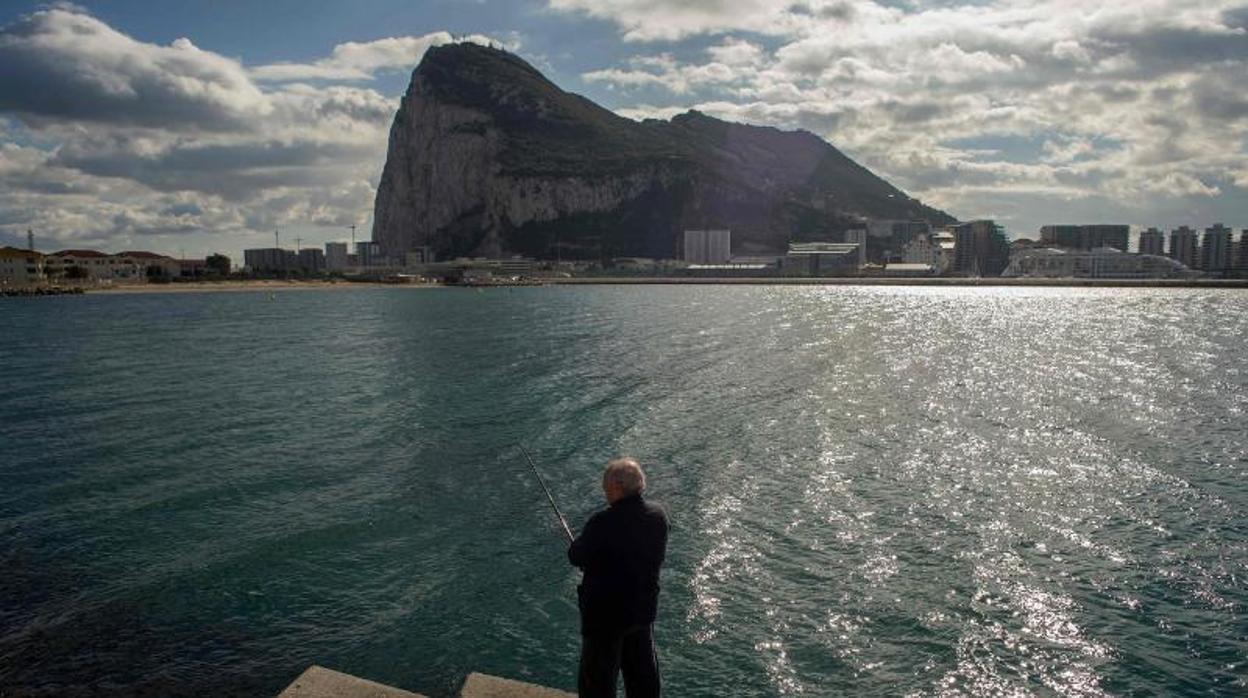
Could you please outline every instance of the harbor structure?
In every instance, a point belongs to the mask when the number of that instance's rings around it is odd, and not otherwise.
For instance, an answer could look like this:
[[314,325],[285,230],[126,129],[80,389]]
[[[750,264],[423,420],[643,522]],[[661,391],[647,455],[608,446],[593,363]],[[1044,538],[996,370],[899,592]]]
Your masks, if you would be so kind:
[[885,265],[882,271],[882,275],[886,277],[926,277],[938,275],[939,271],[935,265],[927,263],[912,263],[903,262],[899,263],[889,263]]
[[1198,268],[1198,241],[1196,231],[1187,226],[1182,226],[1171,231],[1168,256],[1190,268]]
[[1151,227],[1140,232],[1137,250],[1141,254],[1145,254],[1161,256],[1165,256],[1165,237],[1163,232],[1155,227]]
[[1200,256],[1200,268],[1206,272],[1216,274],[1224,273],[1230,267],[1232,230],[1219,223],[1205,229],[1201,239]]
[[5,246],[0,248],[0,285],[7,286],[30,285],[41,283],[47,279],[44,268],[44,255],[31,249],[23,250],[15,247]]
[[1003,273],[1002,277],[1051,278],[1150,279],[1187,278],[1197,274],[1174,259],[1157,255],[1127,253],[1111,247],[1105,247],[1092,250],[1081,250],[1065,248],[1041,247],[1021,251],[1012,256],[1009,265]]
[[699,230],[685,230],[683,240],[684,260],[690,264],[725,264],[731,259],[731,231],[727,229],[701,229]]
[[1078,224],[1076,225],[1045,225],[1040,228],[1040,241],[1044,246],[1089,250],[1106,247],[1111,247],[1124,252],[1128,251],[1129,232],[1130,226],[1122,224]]
[[843,274],[857,270],[861,247],[858,243],[796,242],[790,244],[787,254],[780,261],[780,267],[783,273],[790,275],[817,276],[833,274]]
[[994,220],[984,219],[950,226],[949,230],[954,238],[954,262],[950,271],[956,274],[966,276],[999,276],[1007,266],[1009,261],[1009,244],[1002,227],[996,224]]

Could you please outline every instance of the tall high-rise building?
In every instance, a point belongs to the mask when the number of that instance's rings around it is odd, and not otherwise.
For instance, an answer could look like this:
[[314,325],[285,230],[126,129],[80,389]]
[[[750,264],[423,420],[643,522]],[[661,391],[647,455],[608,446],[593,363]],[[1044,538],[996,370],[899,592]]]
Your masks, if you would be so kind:
[[949,227],[955,238],[954,257],[952,269],[953,273],[975,276],[999,276],[1009,263],[1009,244],[1003,229],[992,220],[978,220]]
[[1165,240],[1164,232],[1154,227],[1150,227],[1140,233],[1138,247],[1139,254],[1146,254],[1164,256],[1165,252],[1164,246]]
[[1248,275],[1248,228],[1241,230],[1241,234],[1234,254],[1232,268],[1241,276]]
[[1200,253],[1200,269],[1209,272],[1225,272],[1229,266],[1231,260],[1230,253],[1232,230],[1219,223],[1205,229],[1201,242]]
[[380,243],[373,241],[356,242],[356,250],[357,264],[362,267],[383,266],[387,263],[382,254]]
[[726,229],[718,230],[684,230],[684,260],[690,264],[722,264],[728,262],[731,257],[731,231]]
[[1045,245],[1088,250],[1104,247],[1111,247],[1124,252],[1128,250],[1129,226],[1118,224],[1084,224],[1080,225],[1045,225],[1040,230],[1041,242]]
[[1182,226],[1171,231],[1168,256],[1193,269],[1198,268],[1198,243],[1196,231],[1187,226]]
[[325,266],[327,271],[334,272],[344,271],[349,265],[349,258],[348,243],[342,242],[329,242],[325,244]]

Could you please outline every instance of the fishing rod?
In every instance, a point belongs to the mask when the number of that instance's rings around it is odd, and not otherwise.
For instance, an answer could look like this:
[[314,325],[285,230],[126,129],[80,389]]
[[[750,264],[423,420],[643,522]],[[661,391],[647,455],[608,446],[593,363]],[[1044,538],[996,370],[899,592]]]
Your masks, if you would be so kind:
[[546,495],[550,504],[562,527],[570,543],[574,541],[574,537],[564,517],[560,511],[550,491],[526,448],[521,444],[517,444],[522,452],[525,456],[533,472]]

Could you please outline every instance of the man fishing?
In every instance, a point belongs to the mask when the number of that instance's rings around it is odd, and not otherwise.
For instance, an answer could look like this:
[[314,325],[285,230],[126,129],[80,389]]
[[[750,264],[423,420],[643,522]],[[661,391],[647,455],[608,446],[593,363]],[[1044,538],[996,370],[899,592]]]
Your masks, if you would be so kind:
[[664,559],[669,526],[663,509],[644,500],[645,476],[639,464],[631,458],[618,458],[608,462],[601,481],[609,508],[593,515],[568,550],[569,561],[583,571],[583,580],[577,591],[581,617],[582,646],[577,691],[581,698],[615,697],[617,677],[622,670],[627,698],[659,697],[661,688],[653,637],[657,609],[659,571]]

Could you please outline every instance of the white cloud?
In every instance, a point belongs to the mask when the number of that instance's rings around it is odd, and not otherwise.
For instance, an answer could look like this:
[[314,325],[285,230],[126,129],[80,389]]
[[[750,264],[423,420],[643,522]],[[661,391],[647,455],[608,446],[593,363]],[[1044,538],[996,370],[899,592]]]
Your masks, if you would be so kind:
[[[1212,202],[1236,196],[1230,207],[1248,213],[1243,164],[1248,145],[1248,12],[1239,0],[1143,0],[1131,3],[1088,3],[1081,0],[995,0],[971,4],[846,2],[670,3],[635,0],[549,0],[551,7],[615,22],[625,40],[660,42],[685,37],[685,45],[708,42],[705,60],[674,49],[662,65],[603,66],[585,78],[623,88],[646,86],[645,102],[618,110],[629,117],[667,116],[692,107],[723,118],[814,131],[922,199],[981,211],[972,198],[977,192],[998,206],[1011,201],[1023,233],[1051,212],[1053,198],[1101,201],[1111,211],[1127,205],[1161,211],[1160,199],[1189,201],[1188,211],[1211,211]],[[718,74],[719,66],[731,66],[732,80],[697,80],[694,76]],[[749,41],[757,48],[732,61],[733,48]],[[986,148],[970,144],[994,139],[1004,145]]]
[[31,13],[0,29],[0,234],[15,236],[32,227],[46,246],[93,245],[114,249],[147,245],[157,238],[167,245],[197,234],[209,248],[213,236],[235,241],[280,226],[343,226],[369,219],[376,183],[384,160],[387,134],[398,100],[368,89],[339,84],[311,86],[294,80],[358,81],[385,70],[410,70],[428,46],[455,40],[447,32],[338,45],[328,58],[305,65],[285,64],[248,69],[238,61],[195,46],[188,38],[163,46],[135,40],[76,8],[61,7]]
[[747,30],[763,33],[783,33],[790,28],[792,14],[788,9],[793,3],[786,0],[685,0],[678,2],[659,0],[549,0],[549,6],[556,10],[580,13],[590,17],[612,21],[621,27],[625,40],[634,41],[673,40],[691,35],[736,30]]
[[[309,63],[280,62],[251,68],[249,72],[255,80],[276,82],[306,80],[355,81],[371,80],[376,73],[388,71],[409,71],[415,67],[429,47],[460,41],[468,41],[484,45],[504,46],[488,37],[480,35],[456,37],[443,30],[415,38],[411,36],[385,38],[367,42],[348,42],[336,45],[328,57]],[[513,43],[506,46],[513,49],[518,45]]]
[[186,128],[233,129],[268,114],[268,102],[237,61],[196,48],[188,39],[179,39],[167,47],[138,42],[87,15],[56,9],[29,14],[0,32],[0,110],[14,112],[29,120],[58,119],[158,126],[173,129]]

